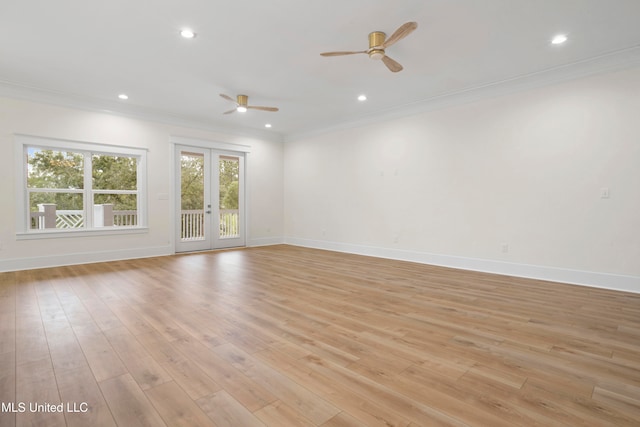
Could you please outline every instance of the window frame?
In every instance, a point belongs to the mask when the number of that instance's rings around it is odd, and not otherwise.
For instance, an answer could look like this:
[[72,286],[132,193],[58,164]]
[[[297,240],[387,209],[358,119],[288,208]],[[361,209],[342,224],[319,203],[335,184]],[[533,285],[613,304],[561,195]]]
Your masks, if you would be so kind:
[[[105,235],[138,233],[148,231],[147,205],[148,201],[147,186],[147,149],[123,146],[15,134],[15,143],[16,171],[19,176],[16,177],[16,235],[18,239],[29,239]],[[77,153],[84,155],[84,182],[83,189],[66,190],[66,192],[83,194],[83,202],[84,228],[63,228],[31,229],[31,216],[29,204],[29,195],[38,189],[28,189],[28,151],[31,148]],[[94,189],[92,179],[92,158],[94,154],[101,155],[123,156],[136,158],[137,162],[136,171],[136,190],[108,190]],[[137,204],[137,225],[131,226],[95,227],[93,223],[94,218],[93,207],[95,194],[115,192],[119,193],[136,194]]]

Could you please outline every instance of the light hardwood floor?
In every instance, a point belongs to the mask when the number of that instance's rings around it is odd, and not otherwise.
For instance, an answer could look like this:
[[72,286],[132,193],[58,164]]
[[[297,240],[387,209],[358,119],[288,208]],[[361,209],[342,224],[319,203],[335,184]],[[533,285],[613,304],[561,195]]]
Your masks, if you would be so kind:
[[[282,245],[0,274],[0,376],[1,426],[231,426],[236,427],[269,426],[490,426],[640,426],[640,295],[421,265]],[[69,404],[82,412],[30,412],[30,404]],[[9,404],[25,404],[25,412],[10,412]]]

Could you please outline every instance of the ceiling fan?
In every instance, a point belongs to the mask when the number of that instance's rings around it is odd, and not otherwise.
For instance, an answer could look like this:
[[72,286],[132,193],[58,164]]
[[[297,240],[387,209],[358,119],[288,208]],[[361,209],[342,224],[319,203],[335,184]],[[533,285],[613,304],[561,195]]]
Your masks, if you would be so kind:
[[402,65],[397,62],[386,55],[384,50],[407,36],[417,28],[417,22],[407,22],[399,27],[389,38],[385,40],[386,36],[385,32],[376,31],[369,34],[369,49],[362,51],[347,51],[329,52],[321,53],[322,56],[338,56],[365,53],[372,59],[381,59],[390,71],[394,72],[398,72],[403,69]]
[[253,106],[248,105],[248,95],[238,95],[236,100],[229,96],[224,94],[220,94],[221,97],[232,102],[236,103],[236,108],[225,112],[222,114],[228,114],[232,113],[236,111],[241,112],[245,112],[249,109],[261,110],[264,111],[277,112],[279,109],[275,107]]

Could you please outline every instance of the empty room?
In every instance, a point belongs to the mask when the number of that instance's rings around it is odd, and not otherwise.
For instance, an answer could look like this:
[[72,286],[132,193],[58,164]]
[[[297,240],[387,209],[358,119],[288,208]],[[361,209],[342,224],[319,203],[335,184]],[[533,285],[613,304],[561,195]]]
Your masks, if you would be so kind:
[[534,0],[260,1],[231,2],[152,0],[106,2],[2,0],[0,10],[0,426],[211,427],[640,426],[640,28],[638,0]]

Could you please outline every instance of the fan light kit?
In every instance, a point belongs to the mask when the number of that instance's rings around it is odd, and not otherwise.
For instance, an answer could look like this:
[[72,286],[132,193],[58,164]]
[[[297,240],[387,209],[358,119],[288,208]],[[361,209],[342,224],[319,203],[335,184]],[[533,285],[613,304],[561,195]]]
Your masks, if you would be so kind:
[[127,100],[129,98],[128,95],[124,94],[120,94],[119,93],[118,98],[122,100]]
[[385,49],[389,47],[410,34],[417,28],[417,22],[408,22],[400,26],[387,40],[385,32],[375,31],[369,34],[369,49],[362,51],[342,51],[321,53],[322,56],[339,56],[357,54],[363,53],[368,55],[371,59],[380,60],[385,64],[390,71],[394,72],[398,72],[403,69],[402,65],[397,62],[386,55]]
[[357,101],[366,101],[367,99],[366,95],[362,94],[363,95],[359,95],[357,99],[359,100]]
[[183,38],[190,39],[195,38],[196,34],[196,33],[189,29],[184,29],[182,30],[181,30],[180,34]]
[[551,43],[555,45],[562,44],[568,40],[568,37],[564,34],[559,34],[555,36],[554,36],[551,42]]
[[237,95],[236,100],[229,96],[224,94],[220,94],[221,97],[236,104],[236,107],[233,109],[225,112],[222,114],[228,114],[232,113],[236,111],[245,113],[249,109],[273,112],[277,112],[279,109],[276,107],[252,106],[248,105],[248,95]]

